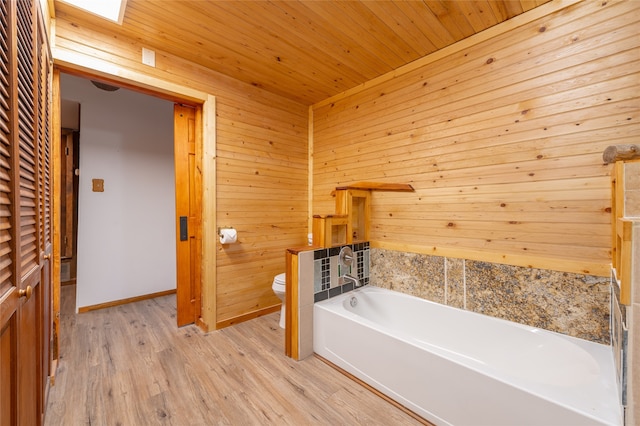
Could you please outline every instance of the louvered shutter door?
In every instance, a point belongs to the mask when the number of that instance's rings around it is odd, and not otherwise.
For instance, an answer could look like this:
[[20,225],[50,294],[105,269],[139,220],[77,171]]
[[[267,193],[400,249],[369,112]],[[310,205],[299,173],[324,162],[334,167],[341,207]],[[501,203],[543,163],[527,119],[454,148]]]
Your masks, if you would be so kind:
[[4,294],[12,284],[12,259],[11,240],[12,236],[11,177],[10,99],[9,90],[9,54],[8,13],[6,1],[0,1],[0,295]]
[[[50,234],[50,229],[40,225],[39,209],[50,203],[49,182],[41,191],[40,170],[48,168],[50,145],[49,114],[48,61],[41,64],[36,24],[38,11],[35,0],[0,0],[0,318],[0,424],[41,425],[49,367],[47,327],[50,321],[49,287],[41,282],[50,283],[48,268],[41,268],[39,242],[45,243],[46,236],[39,237],[40,231]],[[40,145],[44,146],[42,156],[38,155]],[[42,172],[46,179],[50,179],[50,172]],[[45,201],[39,202],[39,193]]]
[[38,92],[39,103],[38,126],[38,162],[39,178],[40,182],[39,186],[40,242],[40,251],[47,252],[51,243],[51,165],[50,163],[51,153],[49,93],[49,64],[47,47],[39,31],[38,44],[38,48],[40,59],[38,62],[39,71]]
[[35,54],[35,39],[34,18],[30,2],[21,0],[18,5],[18,80],[19,94],[18,98],[19,112],[19,149],[20,161],[19,184],[20,230],[20,254],[22,277],[26,276],[38,263],[37,230],[37,166],[36,123],[34,111],[36,111],[36,89],[33,70],[36,61]]

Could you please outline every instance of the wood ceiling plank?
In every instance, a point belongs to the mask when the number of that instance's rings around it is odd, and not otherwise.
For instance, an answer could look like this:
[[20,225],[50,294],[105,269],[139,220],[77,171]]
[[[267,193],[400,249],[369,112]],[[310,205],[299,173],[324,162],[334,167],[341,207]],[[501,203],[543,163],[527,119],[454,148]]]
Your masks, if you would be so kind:
[[488,1],[476,0],[474,1],[464,1],[456,2],[456,4],[462,14],[466,17],[475,32],[479,32],[490,27],[495,25],[499,22],[494,15]]
[[[129,38],[143,46],[186,60],[241,81],[308,105],[349,90],[542,3],[547,0],[485,0],[457,2],[441,0],[417,1],[308,1],[304,0],[230,1],[128,0],[123,23],[119,25],[94,17],[68,5],[55,1],[56,17],[118,39]],[[141,59],[128,57],[133,61]]]
[[[246,21],[257,35],[256,48],[260,51],[273,48],[274,59],[273,66],[283,67],[290,75],[299,74],[305,77],[309,84],[320,86],[327,83],[326,89],[332,91],[343,91],[357,84],[364,77],[359,72],[343,63],[340,52],[335,53],[331,50],[324,50],[317,47],[317,35],[308,36],[308,28],[299,28],[294,32],[288,21],[283,21],[278,7],[270,3],[262,2],[255,4],[241,2],[234,5],[234,11],[240,19]],[[252,13],[261,16],[260,20],[251,20]]]
[[[388,21],[396,14],[402,15],[392,3],[362,2],[350,2],[345,2],[345,10],[349,10],[350,14],[354,21],[358,21],[368,33],[369,37],[376,38],[380,44],[384,46],[391,51],[401,59],[400,65],[414,60],[425,55],[420,55],[417,49],[413,46],[397,32],[397,24]],[[383,8],[378,7],[378,14],[371,8],[375,3]]]
[[524,11],[521,3],[517,1],[504,0],[505,8],[506,12],[507,10],[507,18],[505,19],[509,19],[520,14]]
[[304,1],[299,2],[284,0],[274,0],[269,2],[278,8],[291,19],[289,24],[296,29],[308,44],[314,44],[321,50],[335,59],[331,61],[358,71],[365,80],[378,76],[377,71],[382,64],[379,60],[363,50],[353,46],[353,41],[339,31],[331,30],[332,24],[305,7]]
[[[296,99],[303,99],[307,96],[323,97],[327,93],[335,91],[330,85],[317,83],[312,86],[306,77],[302,77],[298,72],[274,66],[277,54],[273,54],[273,47],[263,51],[258,46],[264,43],[248,31],[252,27],[235,15],[231,14],[218,3],[194,2],[183,2],[189,6],[188,10],[154,7],[152,2],[141,2],[146,4],[144,14],[138,15],[132,12],[128,19],[132,22],[130,27],[137,29],[136,38],[151,44],[157,49],[166,51],[258,87],[277,93],[281,93],[286,88],[287,97],[291,97],[289,91],[297,91]],[[176,29],[164,28],[159,26],[159,22],[172,22]],[[186,15],[188,20],[172,18],[174,14]],[[172,34],[170,30],[182,35],[178,38],[167,38]],[[209,16],[207,20],[200,19],[196,16]],[[149,37],[155,29],[154,38]],[[287,82],[286,86],[281,85],[283,81]],[[168,1],[167,5],[177,3]]]
[[326,28],[316,25],[315,18],[308,9],[304,8],[300,3],[288,1],[271,1],[269,2],[259,2],[258,6],[264,12],[265,18],[275,25],[271,30],[277,33],[278,37],[290,43],[306,57],[316,62],[327,62],[327,68],[333,69],[332,78],[336,78],[336,70],[340,70],[339,77],[348,80],[360,81],[368,75],[375,75],[375,67],[365,68],[366,72],[362,71],[363,65],[362,60],[353,58],[340,44]]
[[404,13],[395,1],[375,1],[373,2],[363,2],[362,4],[371,10],[375,15],[395,32],[399,38],[407,42],[419,57],[424,56],[437,50],[436,46],[426,37],[421,33],[414,30],[415,25],[413,19]]
[[466,17],[457,6],[455,2],[444,2],[440,0],[428,0],[426,2],[430,10],[436,15],[438,19],[457,42],[475,33],[474,29],[468,21]]
[[431,41],[434,46],[439,49],[454,43],[456,40],[449,32],[445,26],[438,20],[438,18],[424,2],[404,1],[406,2],[398,2],[397,6],[408,16],[412,18],[417,30],[421,31],[424,36]]
[[331,24],[331,31],[340,32],[346,35],[350,40],[350,49],[361,49],[380,60],[382,64],[377,69],[386,69],[386,72],[393,70],[401,60],[397,54],[384,45],[376,38],[371,36],[366,28],[359,21],[361,17],[356,14],[345,2],[305,2],[304,6],[308,8]]

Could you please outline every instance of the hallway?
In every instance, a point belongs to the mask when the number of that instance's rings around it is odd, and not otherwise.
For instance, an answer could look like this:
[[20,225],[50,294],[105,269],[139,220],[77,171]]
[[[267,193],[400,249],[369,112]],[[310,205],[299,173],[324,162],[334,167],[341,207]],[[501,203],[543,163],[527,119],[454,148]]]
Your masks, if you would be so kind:
[[225,424],[234,425],[279,424],[304,425],[375,424],[415,425],[419,422],[358,384],[347,378],[314,356],[299,363],[283,355],[283,332],[278,326],[278,314],[272,314],[204,335],[196,326],[175,327],[175,295],[75,315],[75,285],[62,287],[60,362],[55,383],[50,392],[45,425],[202,425]]

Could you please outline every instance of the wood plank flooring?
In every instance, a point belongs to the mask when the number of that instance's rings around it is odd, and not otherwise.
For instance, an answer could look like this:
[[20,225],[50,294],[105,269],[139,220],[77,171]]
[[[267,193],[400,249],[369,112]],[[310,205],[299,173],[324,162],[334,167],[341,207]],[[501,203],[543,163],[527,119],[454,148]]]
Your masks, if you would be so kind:
[[278,314],[272,314],[207,334],[192,326],[177,328],[175,295],[167,296],[75,315],[75,286],[64,286],[62,290],[60,359],[55,385],[50,391],[45,425],[253,425],[273,424],[292,425],[414,425],[421,424],[412,417],[314,357],[298,362],[283,355],[284,332],[278,327]]

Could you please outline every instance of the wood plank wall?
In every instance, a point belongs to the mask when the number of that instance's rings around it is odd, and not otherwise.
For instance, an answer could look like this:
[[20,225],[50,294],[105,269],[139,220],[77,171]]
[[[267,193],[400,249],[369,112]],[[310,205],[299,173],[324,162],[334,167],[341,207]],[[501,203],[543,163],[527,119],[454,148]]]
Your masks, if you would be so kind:
[[204,176],[204,185],[210,188],[216,184],[217,226],[234,226],[238,231],[239,243],[221,247],[215,231],[208,234],[217,239],[212,242],[217,249],[215,282],[203,283],[207,287],[216,286],[215,307],[210,309],[216,312],[215,324],[207,324],[211,329],[217,325],[226,325],[264,309],[280,306],[271,288],[273,277],[285,270],[285,248],[306,244],[308,207],[307,201],[308,165],[307,141],[308,107],[216,73],[174,56],[156,50],[156,68],[141,65],[141,50],[144,45],[140,40],[126,39],[109,33],[109,25],[88,25],[68,20],[59,12],[56,18],[54,55],[105,63],[112,67],[113,78],[129,71],[145,74],[145,85],[155,81],[170,82],[214,95],[216,99],[216,176]]
[[640,132],[640,2],[632,1],[581,2],[515,28],[513,22],[500,23],[501,33],[483,41],[481,34],[461,42],[469,46],[403,73],[401,69],[380,84],[366,84],[361,91],[352,91],[313,106],[313,214],[334,212],[334,201],[329,194],[336,186],[359,181],[410,183],[417,189],[415,193],[375,193],[372,200],[372,246],[575,272],[608,275],[610,260],[610,166],[603,165],[602,152],[610,144],[637,143]]

